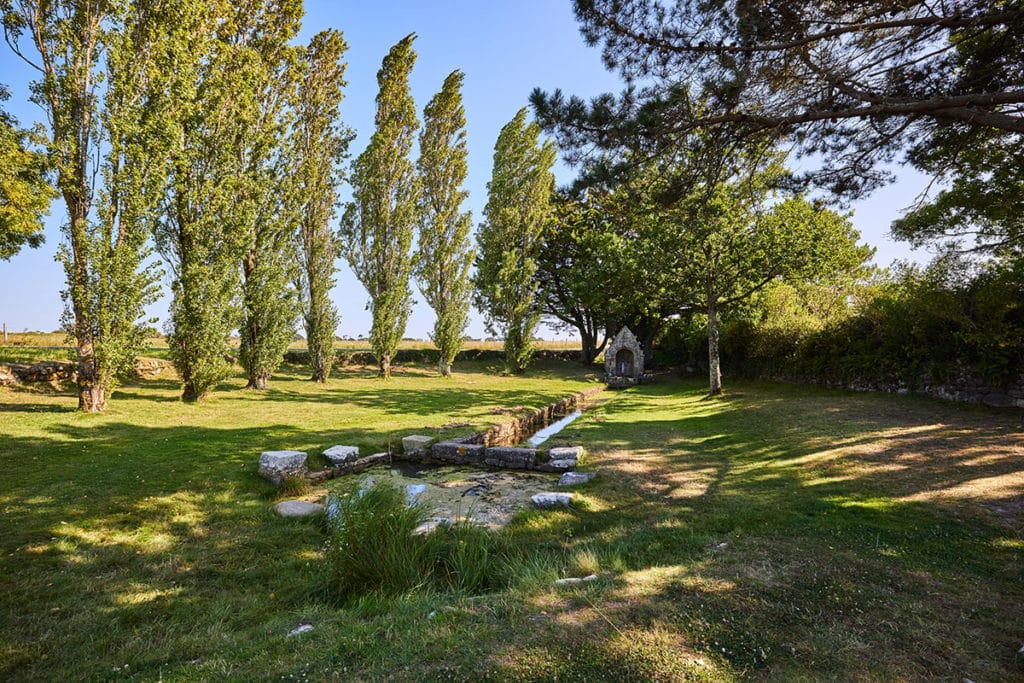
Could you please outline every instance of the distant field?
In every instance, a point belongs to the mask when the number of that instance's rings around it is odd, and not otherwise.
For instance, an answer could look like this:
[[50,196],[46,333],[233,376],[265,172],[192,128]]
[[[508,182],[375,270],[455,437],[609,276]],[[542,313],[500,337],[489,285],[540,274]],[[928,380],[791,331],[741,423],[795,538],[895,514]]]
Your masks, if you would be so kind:
[[[72,344],[62,332],[27,332],[9,333],[6,341],[0,340],[0,361],[25,363],[46,360],[72,360],[74,356]],[[542,340],[537,343],[538,348],[556,350],[580,348],[579,340]],[[334,341],[336,350],[353,351],[370,350],[368,339],[354,340],[343,339]],[[146,347],[150,351],[143,354],[159,357],[166,357],[161,351],[167,350],[167,342],[164,336],[146,338]],[[467,341],[464,345],[464,349],[502,349],[502,341]],[[431,341],[408,339],[400,342],[399,349],[430,349],[435,347]],[[292,349],[306,349],[306,340],[295,340],[288,347]],[[239,340],[235,337],[232,342],[237,346]]]

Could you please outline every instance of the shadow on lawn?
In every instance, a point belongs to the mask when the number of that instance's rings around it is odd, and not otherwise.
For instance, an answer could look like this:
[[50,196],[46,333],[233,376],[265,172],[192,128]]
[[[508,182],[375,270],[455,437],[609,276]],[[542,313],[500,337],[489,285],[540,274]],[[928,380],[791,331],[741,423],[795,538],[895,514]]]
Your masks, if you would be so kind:
[[[544,604],[545,637],[564,644],[565,652],[553,654],[551,664],[570,653],[584,661],[625,661],[613,677],[683,676],[665,663],[667,648],[682,662],[709,659],[731,672],[775,677],[858,678],[873,672],[896,678],[1014,678],[1024,672],[1018,650],[1024,627],[1017,605],[1023,600],[1021,533],[980,514],[979,503],[1020,501],[1024,492],[1024,464],[1015,420],[904,401],[880,412],[879,398],[836,394],[797,396],[785,390],[752,387],[747,397],[703,402],[703,392],[674,385],[644,387],[621,394],[585,420],[579,429],[602,478],[585,492],[595,510],[543,521],[526,520],[517,532],[534,544],[556,536],[567,550],[583,549],[620,568],[622,579],[604,590],[590,589],[603,607],[575,592],[556,604]],[[688,674],[700,674],[700,665],[692,664]]]

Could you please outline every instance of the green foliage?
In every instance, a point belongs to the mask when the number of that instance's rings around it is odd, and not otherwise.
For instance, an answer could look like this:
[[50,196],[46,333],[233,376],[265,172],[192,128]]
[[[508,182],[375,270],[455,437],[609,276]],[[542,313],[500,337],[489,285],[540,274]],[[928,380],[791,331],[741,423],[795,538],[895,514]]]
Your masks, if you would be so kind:
[[591,191],[579,197],[558,193],[553,207],[554,217],[544,228],[537,258],[538,266],[536,276],[543,294],[543,313],[574,329],[581,337],[581,361],[587,366],[594,361],[604,344],[598,345],[599,335],[636,310],[622,300],[641,289],[638,283],[626,283],[637,270],[625,261],[623,240],[612,218]]
[[[48,153],[67,212],[67,222],[61,227],[65,238],[56,255],[66,274],[64,326],[77,344],[79,408],[93,412],[103,410],[120,374],[128,371],[145,334],[140,322],[145,306],[156,299],[159,272],[153,264],[143,265],[149,255],[147,235],[163,181],[164,107],[158,92],[161,71],[155,46],[165,20],[160,4],[141,1],[133,4],[60,2],[43,4],[21,0],[2,3],[4,30],[13,49],[40,72],[41,80],[33,84],[33,100],[46,111],[50,126]],[[27,33],[38,56],[26,56],[18,39]],[[4,145],[21,143],[17,134],[5,129]],[[14,205],[25,204],[28,187],[21,187]],[[21,174],[32,169],[32,157],[21,159]]]
[[424,111],[424,128],[420,138],[420,157],[417,165],[422,185],[419,209],[420,225],[418,247],[414,270],[422,294],[437,316],[431,337],[440,351],[439,370],[445,376],[451,375],[451,365],[462,346],[463,333],[467,324],[471,286],[469,272],[474,256],[469,237],[472,222],[471,213],[459,211],[469,193],[462,189],[467,174],[464,108],[462,104],[461,91],[464,75],[456,70],[446,78],[441,91],[430,101]]
[[[56,192],[47,178],[48,165],[45,153],[31,150],[28,132],[18,128],[15,120],[0,109],[0,260],[9,260],[24,246],[35,248],[43,243],[43,216],[47,214]],[[0,85],[0,101],[6,100],[9,95],[4,86]]]
[[390,49],[377,76],[379,88],[377,99],[376,129],[368,146],[355,162],[351,179],[354,201],[348,204],[343,216],[339,235],[345,256],[357,277],[369,293],[372,318],[370,342],[379,364],[381,377],[390,378],[391,358],[403,336],[411,308],[411,292],[409,281],[412,269],[411,247],[417,216],[420,181],[409,155],[419,123],[409,88],[409,75],[417,57],[411,46],[416,36],[411,33]]
[[[976,266],[954,254],[946,254],[925,268],[904,266],[892,274],[876,275],[869,280],[792,285],[778,283],[765,290],[749,307],[724,321],[723,363],[732,374],[750,377],[776,377],[829,384],[853,384],[916,388],[927,383],[956,380],[963,372],[995,385],[1016,379],[1024,369],[1024,310],[1020,304],[1024,290],[1024,273],[1016,263],[994,262]],[[698,322],[679,325],[669,346],[674,357],[695,365],[706,362],[693,335]]]
[[348,600],[372,593],[399,595],[423,589],[450,590],[473,593],[498,585],[502,572],[508,569],[508,553],[503,551],[497,535],[468,521],[460,521],[446,527],[442,526],[426,534],[413,534],[414,530],[428,519],[428,511],[420,505],[407,505],[402,490],[379,481],[364,488],[352,485],[331,497],[332,513],[336,515],[330,526],[326,555],[331,574],[331,590],[338,599]]
[[340,31],[330,30],[314,35],[302,56],[302,74],[294,107],[296,118],[292,143],[301,204],[297,254],[300,263],[297,288],[302,309],[313,381],[325,382],[330,374],[335,329],[341,320],[329,294],[334,284],[335,259],[340,255],[340,247],[331,225],[336,213],[338,188],[344,179],[342,163],[348,156],[348,146],[354,134],[340,119],[339,109],[343,96],[345,65],[342,59],[348,47]]
[[248,69],[245,80],[250,99],[242,104],[250,111],[239,131],[241,160],[236,216],[246,234],[247,249],[241,260],[242,276],[242,309],[240,361],[249,378],[249,388],[265,390],[271,373],[277,368],[294,334],[296,311],[294,237],[300,225],[300,204],[304,199],[296,170],[296,160],[291,157],[286,143],[294,118],[289,106],[296,98],[298,65],[301,49],[288,45],[298,32],[302,14],[302,3],[255,0],[245,10],[250,17],[257,16],[258,31],[247,28],[234,43]]
[[535,123],[527,124],[525,107],[500,132],[495,148],[492,178],[488,185],[488,201],[484,209],[485,219],[477,234],[478,248],[475,279],[475,305],[485,315],[489,331],[500,333],[505,338],[506,372],[519,373],[526,369],[533,352],[532,337],[540,318],[541,306],[538,284],[535,278],[541,233],[551,218],[551,199],[554,188],[554,177],[551,171],[556,157],[555,145],[550,141],[540,142],[540,127]]

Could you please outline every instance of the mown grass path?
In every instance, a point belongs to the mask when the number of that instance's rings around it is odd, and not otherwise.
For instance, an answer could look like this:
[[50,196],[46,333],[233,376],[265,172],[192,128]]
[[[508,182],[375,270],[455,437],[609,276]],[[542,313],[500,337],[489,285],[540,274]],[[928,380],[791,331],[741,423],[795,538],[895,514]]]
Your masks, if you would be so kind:
[[[617,393],[569,427],[567,437],[588,447],[587,467],[599,472],[573,511],[524,513],[506,532],[510,541],[532,549],[538,561],[508,588],[481,596],[424,593],[398,598],[368,597],[342,607],[328,601],[319,525],[281,520],[268,512],[274,490],[254,475],[259,450],[283,447],[314,451],[334,443],[353,443],[372,453],[408,433],[465,421],[477,425],[502,419],[490,409],[540,405],[577,391],[596,379],[567,365],[549,365],[524,378],[501,378],[478,366],[448,382],[412,367],[387,385],[356,369],[342,373],[325,388],[312,387],[298,371],[275,379],[266,396],[232,389],[199,406],[182,405],[173,381],[152,381],[120,390],[104,416],[78,415],[71,397],[0,389],[0,512],[0,680],[398,679],[670,680],[674,679],[1009,680],[1024,678],[1024,454],[1022,417],[913,399],[736,383],[724,399],[707,400],[699,383],[668,382]],[[552,588],[553,577],[595,572],[602,578],[581,588]],[[290,639],[285,634],[301,621],[314,623],[314,631]]]

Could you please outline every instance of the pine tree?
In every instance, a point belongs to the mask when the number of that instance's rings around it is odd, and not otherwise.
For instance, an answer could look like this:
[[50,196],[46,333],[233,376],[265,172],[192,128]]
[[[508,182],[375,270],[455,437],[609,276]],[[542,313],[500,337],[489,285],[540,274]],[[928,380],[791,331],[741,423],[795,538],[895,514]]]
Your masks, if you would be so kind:
[[352,173],[353,201],[347,205],[340,231],[346,257],[355,274],[369,293],[372,318],[370,342],[383,378],[390,378],[391,360],[403,335],[411,308],[411,293],[409,282],[412,266],[411,248],[417,216],[419,180],[409,154],[419,124],[413,100],[409,91],[409,74],[417,57],[411,47],[416,36],[411,33],[394,46],[384,60],[377,77],[380,90],[377,98],[376,129],[367,148],[356,160]]
[[498,329],[504,336],[506,372],[519,373],[525,370],[533,353],[532,337],[540,318],[540,298],[535,277],[540,235],[551,215],[551,199],[555,184],[552,168],[556,157],[555,145],[549,141],[540,144],[540,127],[535,123],[527,124],[525,107],[501,130],[495,148],[492,179],[488,185],[488,201],[484,209],[485,219],[478,233],[478,246],[475,302],[478,309],[485,314],[488,327],[493,333]]
[[343,98],[345,63],[341,60],[348,47],[340,31],[329,30],[314,35],[303,55],[303,72],[295,105],[296,121],[293,139],[293,153],[296,158],[297,180],[302,200],[297,250],[300,264],[298,285],[313,381],[325,383],[330,373],[335,329],[339,322],[338,312],[328,296],[334,281],[335,260],[339,254],[339,245],[331,226],[336,211],[338,188],[345,178],[341,164],[347,156],[353,133],[341,120],[338,109]]
[[[49,155],[56,173],[56,185],[67,211],[63,242],[57,254],[67,276],[65,326],[76,341],[79,410],[91,412],[103,411],[120,374],[134,365],[135,354],[141,342],[144,307],[155,299],[158,273],[153,265],[145,266],[149,218],[160,188],[165,112],[151,81],[159,76],[157,51],[150,49],[168,22],[160,4],[141,1],[125,5],[102,1],[92,2],[17,0],[1,4],[5,34],[12,49],[40,72],[41,79],[33,86],[33,100],[45,110],[50,123]],[[36,55],[27,55],[20,40],[27,37]]]
[[432,336],[439,351],[439,372],[450,377],[452,363],[462,346],[463,332],[467,324],[471,284],[468,272],[474,256],[469,237],[471,226],[471,213],[459,211],[468,194],[462,187],[467,175],[465,121],[461,92],[464,74],[456,70],[445,79],[442,89],[424,109],[424,128],[420,138],[420,155],[418,167],[422,184],[419,213],[420,221],[418,252],[414,267],[420,290],[437,315]]

